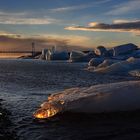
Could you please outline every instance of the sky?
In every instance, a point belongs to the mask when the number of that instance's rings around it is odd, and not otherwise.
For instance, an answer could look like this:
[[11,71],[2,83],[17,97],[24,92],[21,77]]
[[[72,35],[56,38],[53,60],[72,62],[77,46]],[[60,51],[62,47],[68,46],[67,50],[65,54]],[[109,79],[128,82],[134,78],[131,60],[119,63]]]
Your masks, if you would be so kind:
[[111,47],[122,44],[129,43],[133,43],[140,46],[140,0],[1,0],[0,3],[0,50],[14,50],[27,50],[31,49],[31,43],[35,42],[37,51],[43,48],[51,47],[55,45],[59,48],[76,49],[85,49],[94,48],[100,45],[107,47]]

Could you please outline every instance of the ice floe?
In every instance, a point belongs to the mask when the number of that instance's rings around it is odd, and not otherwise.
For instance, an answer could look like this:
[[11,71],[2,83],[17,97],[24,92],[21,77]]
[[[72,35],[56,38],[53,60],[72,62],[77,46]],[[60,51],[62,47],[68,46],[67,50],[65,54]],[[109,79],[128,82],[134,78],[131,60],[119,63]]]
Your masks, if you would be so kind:
[[127,81],[123,82],[119,82],[117,83],[105,84],[95,85],[90,87],[74,88],[68,89],[58,93],[53,94],[49,96],[47,101],[42,104],[40,108],[34,113],[34,117],[39,118],[46,118],[51,117],[59,113],[63,112],[86,113],[99,113],[106,112],[127,111],[140,109],[140,81]]

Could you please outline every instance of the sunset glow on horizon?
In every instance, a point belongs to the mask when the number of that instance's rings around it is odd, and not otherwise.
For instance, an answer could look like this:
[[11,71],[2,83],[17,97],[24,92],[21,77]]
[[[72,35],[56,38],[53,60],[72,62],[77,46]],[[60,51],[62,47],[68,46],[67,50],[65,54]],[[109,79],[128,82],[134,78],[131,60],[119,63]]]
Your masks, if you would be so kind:
[[85,1],[81,0],[52,0],[42,0],[38,1],[30,0],[25,0],[23,1],[13,0],[11,4],[11,0],[1,0],[0,11],[0,50],[7,50],[11,49],[16,50],[31,50],[31,43],[34,42],[36,43],[36,49],[39,50],[51,47],[55,45],[62,49],[66,46],[68,50],[77,49],[84,50],[95,47],[101,45],[108,47],[112,47],[118,45],[128,43],[133,43],[140,46],[140,13],[140,0],[116,0],[89,0]]

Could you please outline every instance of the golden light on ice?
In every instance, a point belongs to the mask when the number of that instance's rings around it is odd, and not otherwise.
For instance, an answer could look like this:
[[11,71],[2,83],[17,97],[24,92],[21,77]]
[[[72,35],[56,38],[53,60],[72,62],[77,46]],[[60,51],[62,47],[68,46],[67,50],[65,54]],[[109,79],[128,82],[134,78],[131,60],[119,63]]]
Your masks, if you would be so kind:
[[57,114],[59,111],[58,109],[51,108],[47,109],[43,109],[41,108],[37,110],[33,115],[35,118],[42,119],[49,118]]
[[100,23],[96,22],[92,22],[88,24],[90,27],[93,27],[98,25]]
[[48,101],[43,103],[44,104],[41,104],[40,108],[36,111],[35,112],[33,115],[35,118],[42,119],[48,118],[52,117],[58,113],[61,112],[65,102],[62,100],[61,100],[57,102],[53,102],[52,104],[52,98],[48,97]]

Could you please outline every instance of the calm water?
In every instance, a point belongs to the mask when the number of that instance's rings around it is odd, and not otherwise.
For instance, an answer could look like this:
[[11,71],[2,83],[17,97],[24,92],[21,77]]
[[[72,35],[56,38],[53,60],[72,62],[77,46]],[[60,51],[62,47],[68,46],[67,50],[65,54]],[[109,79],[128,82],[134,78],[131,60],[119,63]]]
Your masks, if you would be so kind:
[[[66,62],[49,62],[38,60],[0,60],[0,98],[4,99],[5,107],[9,109],[12,113],[11,118],[13,124],[10,128],[11,130],[15,130],[20,140],[80,140],[78,139],[84,140],[89,139],[93,140],[102,139],[132,139],[139,138],[140,130],[140,121],[139,117],[131,119],[128,118],[126,119],[118,117],[113,118],[105,115],[92,115],[74,114],[70,114],[59,116],[55,118],[50,120],[46,120],[38,121],[33,119],[32,114],[42,102],[46,100],[48,95],[51,93],[63,90],[67,88],[79,86],[89,86],[94,84],[107,82],[118,81],[118,78],[114,78],[114,80],[110,77],[104,75],[100,75],[96,76],[92,73],[83,70],[86,66],[86,64],[74,63],[76,64],[70,64]],[[119,77],[119,81],[125,80],[124,77]],[[134,78],[130,77],[125,77],[129,80],[134,80]],[[106,81],[102,80],[106,78]]]

